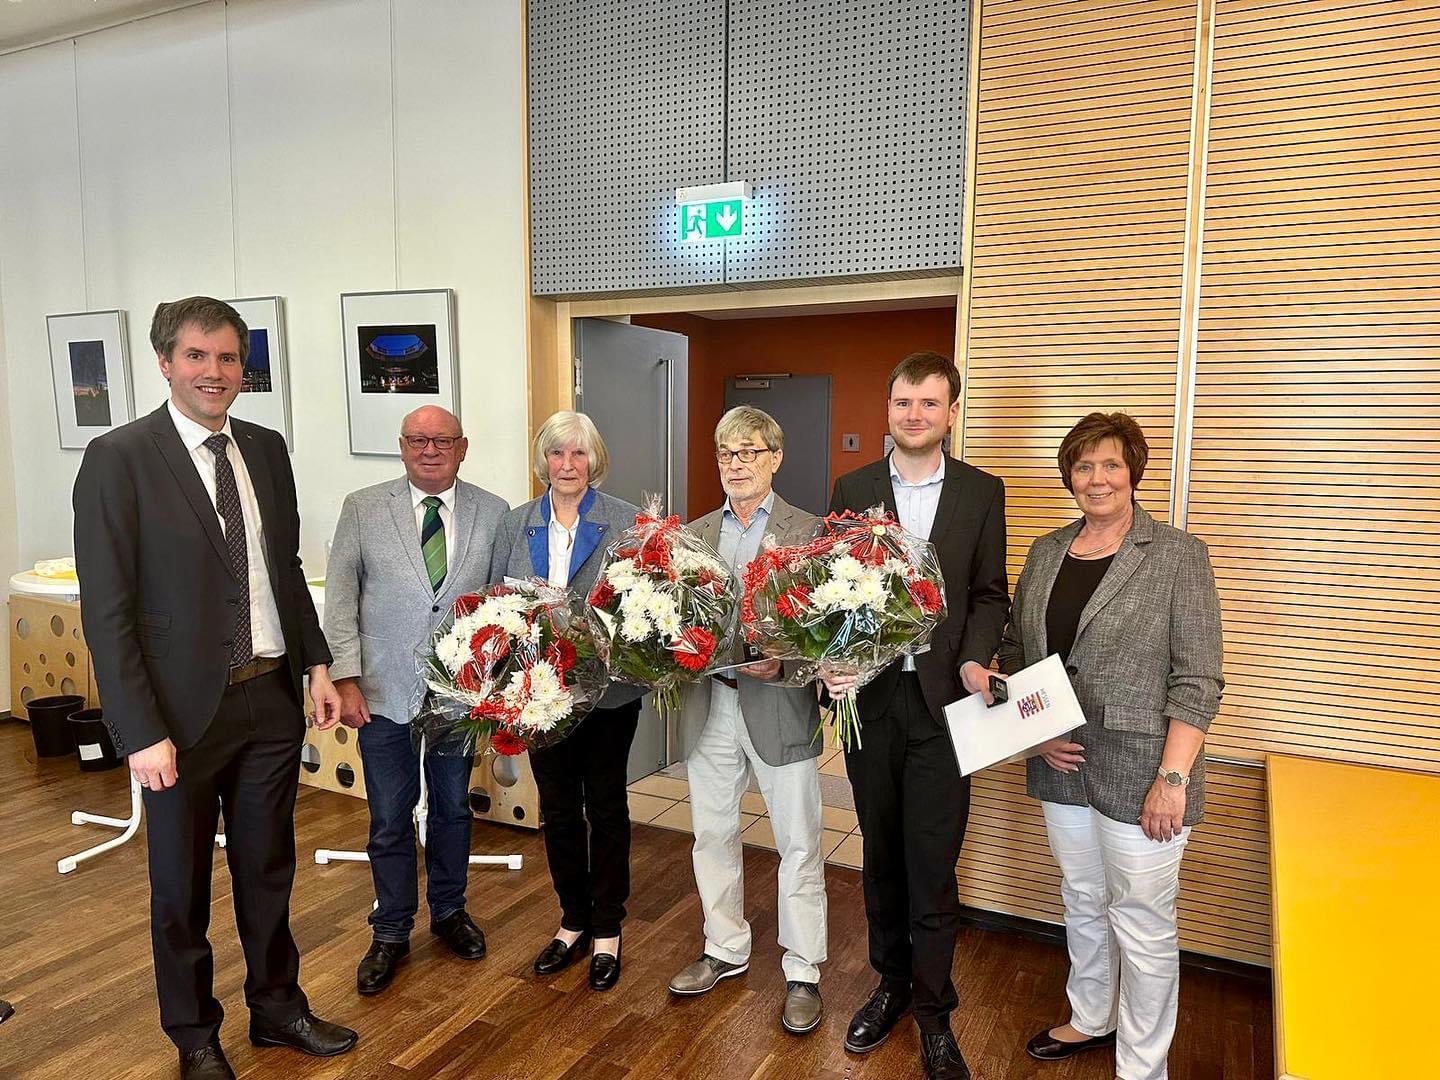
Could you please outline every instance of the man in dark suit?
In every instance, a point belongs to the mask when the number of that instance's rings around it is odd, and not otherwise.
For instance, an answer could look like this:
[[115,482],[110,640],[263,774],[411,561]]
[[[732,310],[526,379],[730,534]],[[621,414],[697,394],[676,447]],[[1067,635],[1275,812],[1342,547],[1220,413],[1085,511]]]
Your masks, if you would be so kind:
[[[1003,482],[943,453],[943,440],[959,415],[960,376],[951,360],[924,351],[905,358],[890,376],[888,418],[895,449],[888,457],[837,479],[830,511],[863,511],[882,504],[908,531],[934,544],[944,578],[948,612],[923,653],[894,662],[858,692],[864,746],[847,751],[845,759],[863,839],[863,879],[871,962],[882,981],[847,1029],[846,1049],[862,1054],[877,1047],[912,1004],[921,1039],[925,1069],[931,1080],[968,1080],[970,1073],[950,1030],[949,1016],[959,1002],[951,975],[960,908],[955,873],[969,809],[969,781],[960,775],[943,715],[944,706],[973,692],[987,692],[987,669],[1001,639],[1009,610]],[[854,678],[831,677],[824,680],[832,696],[854,689]]]
[[249,330],[232,306],[203,296],[157,306],[150,337],[172,395],[162,407],[89,443],[73,492],[76,559],[83,597],[82,617],[108,729],[143,789],[150,871],[152,941],[162,1027],[179,1050],[182,1077],[197,1080],[234,1077],[218,1038],[223,1012],[212,991],[213,959],[208,937],[214,833],[223,809],[236,918],[247,965],[245,989],[253,1044],[289,1046],[320,1057],[343,1053],[355,1045],[356,1033],[314,1017],[298,984],[299,954],[289,928],[289,903],[295,868],[293,817],[304,726],[300,680],[308,672],[318,729],[336,723],[341,701],[327,673],[331,658],[302,574],[295,484],[285,444],[279,433],[227,416],[242,385]]

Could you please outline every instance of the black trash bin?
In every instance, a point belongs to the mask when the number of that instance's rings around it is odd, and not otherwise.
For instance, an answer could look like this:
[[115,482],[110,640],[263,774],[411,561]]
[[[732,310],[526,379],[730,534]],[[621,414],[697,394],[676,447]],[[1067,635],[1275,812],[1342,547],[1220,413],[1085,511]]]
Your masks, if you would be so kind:
[[103,711],[97,708],[75,711],[67,718],[72,739],[75,745],[79,766],[82,771],[104,771],[120,765],[121,759],[115,750],[110,734],[102,722]]
[[36,753],[40,757],[66,756],[75,750],[67,717],[85,707],[85,699],[78,695],[59,695],[32,699],[26,706]]

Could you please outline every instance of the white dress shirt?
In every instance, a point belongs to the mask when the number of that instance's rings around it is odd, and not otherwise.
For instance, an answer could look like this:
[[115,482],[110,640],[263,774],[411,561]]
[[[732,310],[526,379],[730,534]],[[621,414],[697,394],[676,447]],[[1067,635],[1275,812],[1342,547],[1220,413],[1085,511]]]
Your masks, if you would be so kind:
[[[235,441],[229,417],[220,431],[228,437],[227,456],[233,470],[240,501],[246,541],[252,653],[255,657],[276,657],[285,654],[284,638],[277,605],[269,577],[261,515],[244,459]],[[194,464],[213,506],[216,499],[215,457],[203,444],[214,432],[181,413],[172,400],[167,403],[173,423]],[[216,512],[223,534],[227,524]]]
[[[888,460],[890,476],[900,524],[908,532],[923,539],[929,540],[937,511],[945,473],[945,462],[943,452],[937,469],[929,476],[915,483],[905,480],[898,471],[893,452]],[[914,671],[915,666],[913,655],[906,654],[901,670]]]
[[[452,538],[453,511],[457,485],[453,484],[450,488],[436,495],[441,501],[438,511],[446,539],[447,571],[450,557],[453,550]],[[415,519],[417,540],[423,536],[423,523],[426,510],[422,502],[430,495],[411,483],[410,488]]]
[[549,564],[548,581],[551,585],[562,587],[568,586],[571,558],[580,520],[578,512],[574,525],[568,528],[561,523],[554,511],[554,504],[548,491],[545,497],[549,502],[550,518],[548,533]]

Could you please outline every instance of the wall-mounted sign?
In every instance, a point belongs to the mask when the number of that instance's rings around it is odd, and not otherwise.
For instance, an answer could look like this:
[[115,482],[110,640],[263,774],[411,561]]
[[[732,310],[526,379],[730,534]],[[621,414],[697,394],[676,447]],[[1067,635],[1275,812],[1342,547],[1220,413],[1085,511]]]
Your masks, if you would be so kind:
[[677,189],[676,198],[681,239],[686,242],[733,238],[744,235],[746,204],[752,194],[749,182],[735,181]]

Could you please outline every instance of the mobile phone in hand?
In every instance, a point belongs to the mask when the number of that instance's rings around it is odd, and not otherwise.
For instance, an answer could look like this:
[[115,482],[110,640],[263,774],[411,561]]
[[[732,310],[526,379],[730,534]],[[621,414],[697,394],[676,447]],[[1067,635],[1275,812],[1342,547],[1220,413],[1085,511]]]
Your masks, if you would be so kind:
[[1002,704],[1008,701],[1008,689],[1006,680],[994,674],[989,674],[989,688],[993,698],[991,706]]

